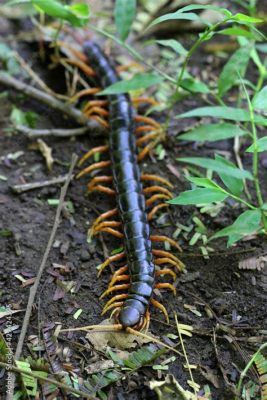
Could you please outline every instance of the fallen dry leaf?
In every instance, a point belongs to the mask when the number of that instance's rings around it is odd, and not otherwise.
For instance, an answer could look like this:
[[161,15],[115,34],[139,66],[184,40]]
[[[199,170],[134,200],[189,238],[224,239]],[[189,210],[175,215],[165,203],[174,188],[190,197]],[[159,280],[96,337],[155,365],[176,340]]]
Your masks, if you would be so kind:
[[38,148],[42,154],[45,159],[48,170],[50,172],[52,171],[52,167],[54,162],[54,160],[52,156],[52,148],[51,148],[41,139],[39,139],[37,140]]

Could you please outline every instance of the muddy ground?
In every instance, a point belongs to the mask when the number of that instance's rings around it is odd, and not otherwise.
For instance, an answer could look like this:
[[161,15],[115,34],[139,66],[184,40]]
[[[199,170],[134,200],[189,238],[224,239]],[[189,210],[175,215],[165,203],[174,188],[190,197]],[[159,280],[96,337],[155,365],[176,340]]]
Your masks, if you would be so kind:
[[[240,374],[251,356],[266,339],[266,311],[267,269],[246,271],[238,269],[239,260],[266,255],[267,245],[265,238],[251,238],[227,250],[225,240],[211,243],[214,251],[207,260],[202,257],[198,246],[189,246],[188,241],[180,235],[178,241],[184,251],[179,258],[186,264],[187,274],[180,274],[175,282],[177,297],[164,290],[160,295],[170,314],[170,326],[165,323],[161,314],[152,309],[150,332],[164,339],[168,333],[177,333],[173,313],[177,313],[180,322],[194,327],[193,337],[184,341],[190,363],[199,366],[194,372],[194,379],[202,388],[207,383],[210,387],[213,399],[231,399]],[[10,128],[9,116],[13,105],[25,111],[35,111],[39,116],[38,127],[75,127],[74,123],[48,108],[5,88],[1,88],[3,94],[0,100],[1,145],[0,184],[1,234],[0,243],[0,285],[1,305],[21,310],[12,316],[12,345],[15,350],[31,285],[27,285],[27,280],[35,277],[47,244],[55,218],[56,207],[48,204],[50,199],[59,199],[60,187],[55,185],[18,194],[11,189],[12,185],[46,180],[67,173],[72,154],[82,155],[86,150],[103,143],[103,136],[88,135],[67,139],[45,138],[46,144],[53,149],[54,167],[49,175],[43,156],[31,147],[34,142]],[[31,319],[23,352],[23,356],[34,355],[28,345],[33,339],[33,335],[43,337],[43,327],[49,323],[52,331],[56,322],[66,328],[100,323],[103,319],[100,314],[105,301],[98,298],[107,286],[111,274],[107,270],[100,279],[96,279],[96,267],[104,260],[104,252],[108,253],[120,246],[120,242],[106,234],[88,244],[86,238],[88,228],[98,214],[114,206],[113,200],[103,195],[86,195],[86,179],[73,180],[66,195],[66,201],[71,203],[71,210],[65,208],[42,278]],[[178,142],[174,135],[184,129],[173,118],[165,145],[166,153],[164,160],[158,160],[154,154],[146,159],[142,169],[153,174],[160,170],[162,175],[173,183],[175,195],[189,186],[183,177],[182,165],[177,163],[176,157],[185,155],[212,156],[215,150],[232,151],[233,142],[216,143],[211,147],[206,145],[198,146]],[[225,226],[238,216],[240,209],[229,203],[215,218],[200,214],[194,207],[170,207],[164,218],[154,220],[151,231],[172,236],[178,222],[186,226],[191,225],[193,213],[200,218],[210,233]],[[121,380],[107,388],[108,399],[157,399],[156,393],[149,389],[148,382],[154,379],[163,379],[165,372],[161,374],[150,367],[144,367],[125,380]],[[59,346],[69,346],[72,355],[68,361],[77,368],[78,376],[88,377],[79,363],[83,356],[89,365],[104,358],[102,354],[89,347],[81,353],[77,343],[84,345],[85,341],[82,331],[59,337]],[[176,355],[176,360],[170,364],[169,371],[183,387],[187,387],[188,374],[183,367],[184,358]],[[197,73],[206,67],[215,74],[218,73],[218,60],[213,56],[208,66],[203,53],[198,53]],[[201,100],[189,98],[179,104],[173,115],[200,105]],[[36,60],[37,56],[30,45],[21,44],[21,54]],[[62,281],[73,282],[73,292],[62,292]],[[1,398],[5,399],[5,373],[0,374]],[[53,72],[42,73],[49,85],[54,80]],[[263,158],[261,178],[264,185],[266,170]],[[79,308],[83,310],[77,321],[72,317]],[[1,331],[5,328],[7,322],[4,318],[0,320]],[[164,121],[164,115],[154,115],[155,119]],[[45,64],[38,64],[38,70],[45,70]],[[14,31],[14,26],[6,20],[8,28]],[[170,165],[175,166],[176,174],[170,171]],[[25,287],[20,280],[20,276],[26,280]],[[255,376],[251,373],[248,378],[255,380]],[[62,394],[57,398],[64,398]]]

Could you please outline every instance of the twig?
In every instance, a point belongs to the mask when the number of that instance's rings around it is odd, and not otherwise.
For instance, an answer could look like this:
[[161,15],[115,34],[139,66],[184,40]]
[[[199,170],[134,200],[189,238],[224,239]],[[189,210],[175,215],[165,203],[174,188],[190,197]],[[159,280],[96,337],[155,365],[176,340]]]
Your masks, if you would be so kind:
[[[92,400],[96,400],[96,398],[91,395],[87,393],[71,387],[67,385],[56,380],[51,379],[34,373],[11,365],[3,362],[0,362],[0,367],[4,368],[8,371],[16,372],[25,375],[30,376],[38,380],[49,383],[55,385],[55,386],[65,390],[69,393],[73,393],[78,395],[83,397],[84,398]],[[7,397],[8,395],[10,393],[7,393]]]
[[26,135],[27,135],[28,138],[36,138],[50,136],[61,137],[63,138],[75,136],[82,135],[89,131],[91,127],[87,126],[79,128],[69,129],[34,129],[21,125],[19,125],[14,128],[18,131]]
[[[9,187],[16,193],[22,193],[26,191],[33,190],[33,189],[40,188],[53,185],[56,184],[64,183],[68,179],[68,175],[64,175],[66,176],[61,176],[48,180],[30,183],[23,184],[19,184],[11,186]],[[73,174],[71,178],[72,179],[73,178]]]
[[[63,206],[66,193],[72,176],[73,170],[77,160],[77,155],[72,155],[71,165],[68,174],[67,178],[64,185],[61,190],[59,202],[56,213],[54,224],[47,245],[45,252],[34,283],[30,290],[27,306],[23,322],[22,327],[17,346],[15,354],[15,360],[19,359],[21,354],[24,341],[28,327],[32,309],[35,298],[42,274],[44,270],[50,250],[54,241],[55,235],[60,222],[60,217]],[[13,375],[10,381],[10,388],[8,395],[7,400],[13,400],[14,386],[15,380]]]
[[27,84],[22,82],[15,78],[10,76],[6,73],[0,70],[0,84],[11,88],[21,92],[41,102],[58,111],[59,111],[73,119],[78,123],[82,125],[86,126],[92,130],[98,130],[103,131],[103,127],[100,126],[96,121],[88,119],[80,110],[74,107],[67,103],[62,102],[54,97]]

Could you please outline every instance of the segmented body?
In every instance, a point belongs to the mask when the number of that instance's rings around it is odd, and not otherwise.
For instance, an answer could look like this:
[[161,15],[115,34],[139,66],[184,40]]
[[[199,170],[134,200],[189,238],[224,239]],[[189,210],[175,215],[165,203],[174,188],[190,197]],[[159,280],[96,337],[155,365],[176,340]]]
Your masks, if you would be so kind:
[[[120,311],[119,319],[123,327],[131,327],[140,324],[147,310],[152,295],[155,279],[155,266],[153,262],[152,247],[150,239],[150,230],[147,218],[144,194],[140,177],[140,170],[137,159],[136,139],[134,133],[133,110],[129,96],[126,94],[108,95],[109,105],[109,123],[110,127],[109,140],[109,147],[113,180],[113,186],[116,192],[116,200],[124,237],[124,246],[130,278],[130,284],[127,297]],[[107,58],[96,44],[87,41],[83,49],[88,57],[90,64],[96,73],[102,88],[109,86],[120,80],[115,70],[111,65]]]

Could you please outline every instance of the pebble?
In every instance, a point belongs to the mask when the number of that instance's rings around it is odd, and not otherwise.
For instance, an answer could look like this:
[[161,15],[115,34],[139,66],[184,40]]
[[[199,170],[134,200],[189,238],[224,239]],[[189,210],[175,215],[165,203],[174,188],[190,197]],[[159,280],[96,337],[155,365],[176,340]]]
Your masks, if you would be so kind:
[[80,257],[81,261],[87,261],[91,259],[91,255],[90,254],[87,250],[83,249],[80,254]]

